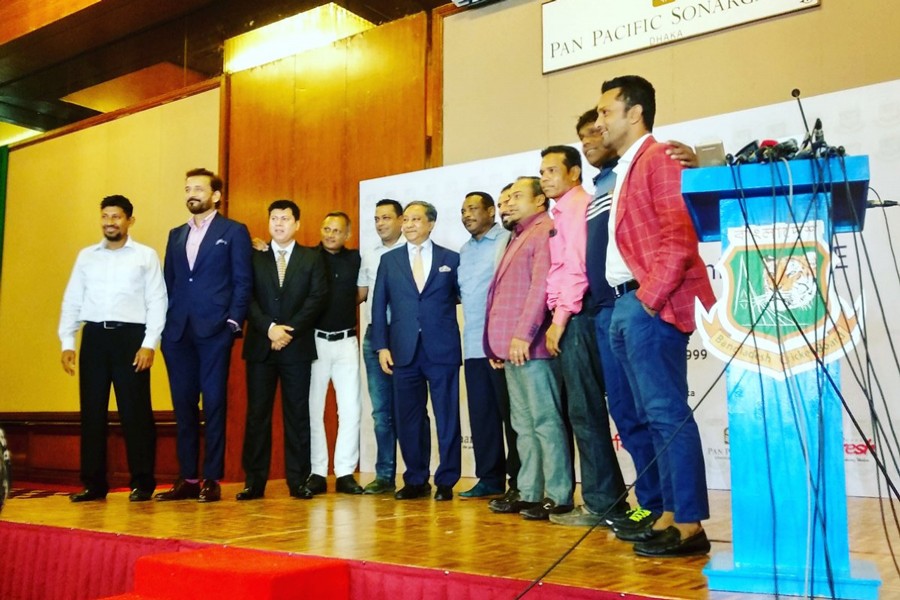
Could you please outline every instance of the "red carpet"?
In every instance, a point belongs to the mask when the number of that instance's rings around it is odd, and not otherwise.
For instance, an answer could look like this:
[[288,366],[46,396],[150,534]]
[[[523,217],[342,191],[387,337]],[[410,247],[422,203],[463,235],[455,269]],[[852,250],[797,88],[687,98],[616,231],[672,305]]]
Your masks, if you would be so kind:
[[[223,600],[308,599],[395,600],[511,600],[524,590],[529,582],[420,568],[220,547],[169,539],[156,539],[5,522],[0,521],[0,597],[4,600],[88,600],[113,597],[136,600],[184,599],[197,597],[198,590],[205,590],[204,596]],[[646,600],[643,596],[582,589],[552,584],[545,584],[531,589],[524,600]],[[193,581],[190,587],[182,585],[185,580]]]

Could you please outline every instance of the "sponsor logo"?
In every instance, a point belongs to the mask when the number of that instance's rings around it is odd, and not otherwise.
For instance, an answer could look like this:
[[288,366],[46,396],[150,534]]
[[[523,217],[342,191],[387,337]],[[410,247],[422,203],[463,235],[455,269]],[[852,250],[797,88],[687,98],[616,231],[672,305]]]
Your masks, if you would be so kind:
[[861,333],[862,301],[854,305],[839,298],[833,289],[828,247],[823,238],[824,222],[816,221],[798,225],[785,223],[748,227],[735,227],[727,230],[729,245],[716,267],[722,278],[725,295],[707,313],[698,300],[696,307],[698,329],[704,346],[720,359],[780,380],[793,375],[839,359],[858,342]]

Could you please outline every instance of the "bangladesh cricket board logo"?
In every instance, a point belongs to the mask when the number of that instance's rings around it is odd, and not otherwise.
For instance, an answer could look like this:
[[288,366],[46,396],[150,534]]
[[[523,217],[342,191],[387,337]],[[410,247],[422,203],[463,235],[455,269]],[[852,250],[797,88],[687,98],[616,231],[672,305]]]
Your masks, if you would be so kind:
[[696,305],[696,322],[705,347],[722,360],[783,380],[788,376],[815,368],[819,362],[828,363],[839,359],[859,341],[863,310],[861,298],[855,306],[841,299],[833,289],[830,273],[830,256],[821,234],[825,225],[821,221],[798,225],[779,223],[773,225],[729,228],[727,232],[729,245],[716,267],[723,279],[725,298],[717,302],[708,313],[698,301]]

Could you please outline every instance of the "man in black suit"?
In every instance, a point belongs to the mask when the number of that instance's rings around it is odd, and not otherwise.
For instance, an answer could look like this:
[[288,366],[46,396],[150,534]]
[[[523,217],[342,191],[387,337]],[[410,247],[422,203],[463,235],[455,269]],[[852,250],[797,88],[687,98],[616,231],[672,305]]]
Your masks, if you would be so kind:
[[247,333],[242,355],[245,360],[248,395],[247,416],[242,462],[246,477],[246,487],[235,496],[239,502],[263,497],[268,476],[271,456],[271,426],[273,405],[277,382],[281,381],[284,430],[286,479],[292,497],[310,499],[314,494],[306,485],[310,472],[310,432],[309,399],[311,362],[317,358],[313,326],[328,300],[328,285],[324,262],[320,253],[296,244],[294,237],[299,227],[300,209],[292,200],[277,200],[269,206],[269,231],[273,239],[267,251],[253,253],[253,293],[250,304]]
[[384,254],[378,269],[373,298],[373,347],[377,349],[382,370],[394,378],[394,416],[401,453],[406,465],[403,488],[396,492],[395,499],[404,500],[428,496],[431,488],[428,482],[430,456],[424,455],[428,396],[430,392],[438,435],[440,463],[434,475],[436,487],[435,500],[446,501],[453,498],[452,487],[460,480],[461,446],[458,379],[462,356],[456,311],[459,295],[457,280],[459,254],[433,243],[430,238],[437,216],[436,208],[427,202],[413,201],[408,204],[403,214],[403,232],[407,240],[407,245]]

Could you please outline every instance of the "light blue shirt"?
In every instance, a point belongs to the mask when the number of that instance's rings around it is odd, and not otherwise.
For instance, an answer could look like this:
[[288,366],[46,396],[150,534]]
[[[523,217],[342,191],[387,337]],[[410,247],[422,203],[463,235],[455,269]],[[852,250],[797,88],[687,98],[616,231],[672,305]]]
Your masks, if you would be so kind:
[[463,327],[464,355],[466,359],[484,358],[483,335],[488,290],[496,269],[508,243],[510,235],[500,224],[496,224],[479,240],[472,237],[460,248],[460,261],[458,269],[458,280],[461,296],[464,320]]

